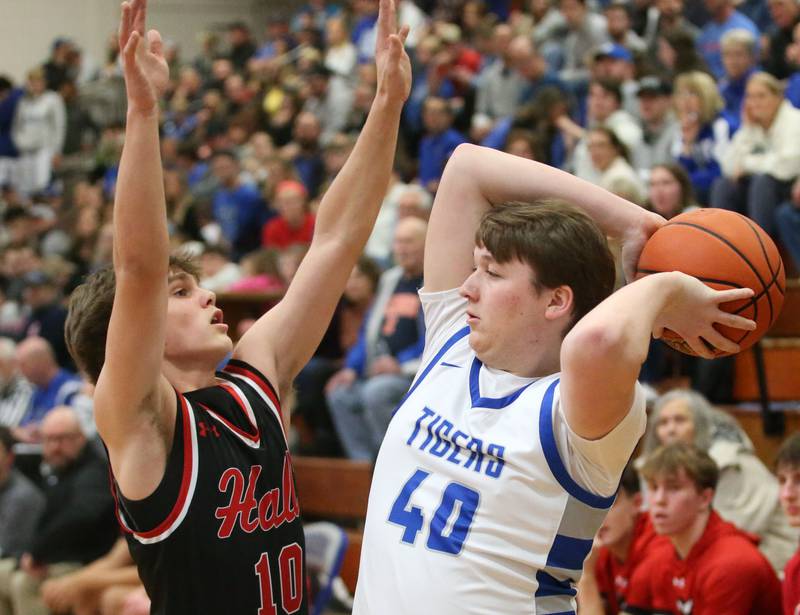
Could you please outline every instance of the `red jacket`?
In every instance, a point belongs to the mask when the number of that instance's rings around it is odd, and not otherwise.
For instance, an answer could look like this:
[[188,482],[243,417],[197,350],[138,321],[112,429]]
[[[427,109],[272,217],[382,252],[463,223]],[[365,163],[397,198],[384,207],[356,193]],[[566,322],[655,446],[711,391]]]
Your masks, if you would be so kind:
[[800,549],[795,554],[789,561],[784,570],[783,595],[783,603],[784,615],[800,615]]
[[780,583],[771,566],[753,543],[752,537],[721,518],[712,510],[704,533],[691,549],[686,559],[681,559],[671,544],[659,548],[638,567],[629,587],[627,612],[632,615],[647,614],[700,615],[778,615],[782,613]]

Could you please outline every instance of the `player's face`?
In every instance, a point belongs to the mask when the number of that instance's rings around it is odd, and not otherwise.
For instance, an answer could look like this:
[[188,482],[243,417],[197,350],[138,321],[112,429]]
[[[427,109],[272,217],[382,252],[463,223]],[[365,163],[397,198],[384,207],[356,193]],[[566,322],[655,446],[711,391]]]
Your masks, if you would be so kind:
[[514,372],[520,358],[530,354],[530,349],[540,341],[541,326],[545,321],[544,313],[552,291],[547,289],[538,294],[532,282],[535,274],[528,265],[518,260],[499,264],[485,247],[476,247],[474,251],[475,270],[460,287],[460,294],[467,299],[467,322],[471,330],[469,338],[470,345],[480,360],[489,366]]
[[800,527],[800,467],[783,465],[777,469],[777,476],[779,484],[779,496],[782,507],[790,524],[794,527]]
[[601,546],[612,548],[625,544],[632,538],[639,509],[640,498],[638,495],[630,496],[621,488],[616,498],[597,534],[596,539]]
[[713,494],[711,489],[700,491],[688,476],[682,467],[676,474],[661,475],[648,482],[648,500],[650,515],[655,530],[659,535],[676,536],[688,530],[696,520],[698,516],[708,510]]
[[227,334],[228,326],[224,324],[222,311],[215,306],[215,294],[198,286],[194,277],[184,272],[170,273],[165,346],[165,359],[184,365],[189,362],[215,366],[232,348],[232,343]]
[[664,445],[676,442],[684,442],[692,445],[695,434],[692,414],[685,400],[679,399],[675,399],[664,406],[659,413],[656,425],[656,435],[660,444]]

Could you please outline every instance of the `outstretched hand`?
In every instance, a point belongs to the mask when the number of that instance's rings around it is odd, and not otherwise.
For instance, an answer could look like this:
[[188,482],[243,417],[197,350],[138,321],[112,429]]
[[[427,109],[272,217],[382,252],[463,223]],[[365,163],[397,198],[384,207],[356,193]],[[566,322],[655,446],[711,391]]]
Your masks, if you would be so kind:
[[722,310],[720,305],[732,302],[750,299],[754,293],[752,289],[744,288],[716,291],[692,276],[681,274],[681,289],[662,313],[653,330],[653,337],[660,338],[666,328],[673,331],[681,337],[695,353],[704,358],[715,358],[714,348],[727,353],[735,353],[739,351],[739,345],[726,337],[716,329],[714,325],[721,325],[752,332],[757,326],[753,320]]
[[377,72],[378,92],[386,95],[392,100],[405,101],[410,93],[412,77],[410,60],[404,48],[404,44],[409,31],[408,25],[398,30],[396,15],[395,0],[380,0],[379,14],[377,24],[377,31],[375,57]]
[[129,109],[145,112],[153,112],[157,107],[159,99],[166,89],[169,81],[169,69],[163,54],[161,35],[155,30],[145,31],[147,0],[126,0],[122,5],[122,13],[119,30],[119,45],[122,57]]

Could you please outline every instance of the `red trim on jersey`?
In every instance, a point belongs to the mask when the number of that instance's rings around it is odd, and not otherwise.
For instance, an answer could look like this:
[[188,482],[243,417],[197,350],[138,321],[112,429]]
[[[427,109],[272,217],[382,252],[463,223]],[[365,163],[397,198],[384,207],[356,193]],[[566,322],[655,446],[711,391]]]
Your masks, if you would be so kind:
[[124,521],[121,515],[120,508],[119,499],[115,481],[113,475],[110,464],[108,469],[111,491],[115,506],[115,514],[119,525],[123,532],[127,534],[132,534],[133,532]]
[[[205,404],[197,402],[199,406],[200,406],[231,430],[242,437],[254,443],[259,443],[260,439],[260,433],[257,426],[252,423],[249,416],[236,395],[229,391],[228,391],[236,400],[255,432],[254,434],[247,433],[228,421],[225,417],[212,410]],[[224,384],[219,386],[225,388]]]
[[135,535],[145,539],[152,538],[161,534],[169,528],[179,515],[183,508],[188,492],[191,481],[192,467],[192,442],[190,430],[191,422],[189,416],[189,411],[187,403],[183,395],[178,394],[183,415],[183,441],[184,447],[183,472],[181,484],[177,500],[172,510],[166,519],[154,529],[145,532],[135,531]]
[[266,394],[275,406],[283,423],[284,419],[280,402],[274,389],[269,382],[256,371],[239,365],[234,365],[229,363],[223,370],[235,374],[246,376],[255,382]]

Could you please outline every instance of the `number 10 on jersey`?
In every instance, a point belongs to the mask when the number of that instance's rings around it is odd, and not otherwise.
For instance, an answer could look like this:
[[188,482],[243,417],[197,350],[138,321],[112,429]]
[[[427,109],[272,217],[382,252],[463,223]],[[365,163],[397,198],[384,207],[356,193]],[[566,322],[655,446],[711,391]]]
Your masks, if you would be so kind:
[[[478,492],[459,483],[450,482],[443,492],[441,502],[431,517],[426,546],[432,550],[454,555],[458,555],[461,551],[480,501],[480,496]],[[409,506],[412,494],[431,473],[418,469],[405,484],[392,506],[388,521],[405,528],[401,540],[408,544],[414,544],[418,534],[422,530],[425,520],[421,507]],[[450,520],[457,505],[459,510],[454,520]]]

